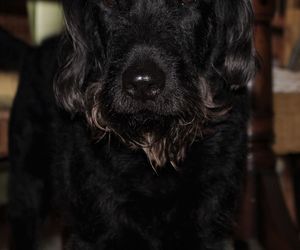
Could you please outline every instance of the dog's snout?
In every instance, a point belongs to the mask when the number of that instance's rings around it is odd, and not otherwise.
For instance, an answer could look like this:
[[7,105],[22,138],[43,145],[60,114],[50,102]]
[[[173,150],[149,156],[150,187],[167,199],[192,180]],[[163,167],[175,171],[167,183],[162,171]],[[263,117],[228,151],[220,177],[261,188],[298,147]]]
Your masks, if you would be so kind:
[[123,89],[125,93],[136,99],[147,100],[155,99],[161,92],[165,86],[165,74],[155,62],[147,61],[140,64],[136,63],[128,67],[126,71],[123,74],[122,79],[123,85]]

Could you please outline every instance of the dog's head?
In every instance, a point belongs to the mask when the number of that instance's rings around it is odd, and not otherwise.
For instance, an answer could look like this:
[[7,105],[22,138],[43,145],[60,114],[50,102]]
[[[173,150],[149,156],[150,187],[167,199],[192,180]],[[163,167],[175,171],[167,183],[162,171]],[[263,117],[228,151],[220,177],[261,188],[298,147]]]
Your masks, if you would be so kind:
[[106,132],[113,132],[130,146],[143,148],[154,167],[170,162],[175,166],[184,158],[186,150],[193,141],[203,133],[206,122],[223,114],[229,105],[224,98],[217,100],[220,92],[233,92],[245,86],[254,73],[254,55],[252,43],[252,10],[250,0],[63,0],[66,19],[65,52],[62,68],[55,85],[57,97],[65,109],[73,113],[85,114],[88,121],[101,138]]

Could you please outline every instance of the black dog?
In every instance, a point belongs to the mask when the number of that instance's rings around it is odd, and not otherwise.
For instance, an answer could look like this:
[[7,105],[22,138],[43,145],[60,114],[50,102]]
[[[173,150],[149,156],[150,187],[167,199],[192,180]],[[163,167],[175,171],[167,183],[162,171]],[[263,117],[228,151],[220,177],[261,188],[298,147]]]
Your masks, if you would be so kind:
[[[224,249],[224,242],[229,236],[237,200],[246,152],[247,92],[246,85],[255,72],[255,59],[252,42],[252,13],[251,0],[64,0],[67,30],[60,54],[60,68],[55,83],[55,97],[66,112],[56,109],[51,82],[56,70],[55,59],[47,66],[49,58],[55,58],[55,43],[48,42],[43,47],[32,51],[26,64],[13,111],[11,127],[11,143],[12,175],[10,185],[10,214],[17,249],[35,249],[38,220],[52,201],[65,213],[70,232],[67,249],[132,250],[177,250]],[[34,71],[28,72],[28,65],[34,65]]]

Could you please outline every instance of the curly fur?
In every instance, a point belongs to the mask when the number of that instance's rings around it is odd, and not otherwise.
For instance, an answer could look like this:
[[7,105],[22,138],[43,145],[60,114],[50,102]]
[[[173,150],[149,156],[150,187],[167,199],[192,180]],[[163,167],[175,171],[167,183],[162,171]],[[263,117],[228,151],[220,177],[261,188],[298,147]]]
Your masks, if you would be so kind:
[[[16,249],[37,249],[38,220],[47,205],[53,203],[65,216],[71,236],[67,239],[67,249],[140,250],[224,249],[224,242],[230,234],[241,181],[246,152],[246,131],[248,111],[247,84],[255,73],[255,55],[252,38],[252,27],[253,15],[250,0],[197,0],[191,1],[169,0],[63,0],[67,28],[58,51],[58,41],[49,41],[40,47],[30,49],[21,76],[21,82],[13,109],[11,123],[10,149],[12,162],[12,176],[10,182],[10,217],[13,224],[13,235],[18,243]],[[128,67],[140,64],[147,60],[155,63],[165,75],[165,87],[155,101],[138,101],[125,94],[122,88],[122,76]],[[57,66],[56,58],[58,53],[60,58]],[[28,232],[26,236],[19,233]],[[54,90],[52,84],[55,77]]]
[[[116,110],[103,110],[106,104],[104,95],[106,91],[101,79],[105,70],[104,64],[122,63],[123,58],[109,58],[112,50],[118,50],[127,42],[125,34],[121,31],[123,42],[120,41],[111,34],[104,42],[98,30],[105,29],[104,24],[92,19],[91,15],[96,15],[93,4],[87,4],[73,8],[65,1],[67,20],[68,37],[66,37],[66,45],[71,39],[72,45],[71,50],[60,74],[56,88],[57,99],[61,101],[64,107],[71,112],[85,112],[87,119],[92,127],[96,128],[100,139],[104,134],[99,132],[100,128],[104,133],[111,131],[120,136],[129,146],[143,147],[153,165],[162,167],[168,160],[176,165],[184,158],[186,148],[193,142],[193,138],[200,137],[204,122],[211,117],[217,118],[217,114],[225,112],[215,112],[214,108],[223,105],[227,108],[228,103],[220,104],[215,104],[214,96],[207,81],[211,81],[206,75],[218,76],[232,88],[238,88],[250,79],[254,70],[252,46],[250,4],[237,1],[234,15],[240,15],[243,20],[236,24],[236,18],[226,15],[227,10],[236,3],[228,4],[220,1],[214,5],[203,2],[195,3],[193,7],[198,7],[202,14],[207,15],[206,11],[215,13],[215,16],[207,16],[204,38],[200,50],[207,47],[205,51],[198,51],[199,57],[206,53],[208,70],[204,72],[194,72],[201,80],[195,83],[194,95],[189,94],[184,99],[179,95],[174,101],[182,104],[183,108],[176,116],[172,123],[163,134],[138,132],[134,134],[121,131],[107,118]],[[188,26],[178,30],[175,23],[170,20],[160,32],[177,34],[179,37],[174,39],[182,39],[177,49],[185,49],[197,46],[190,38],[192,32],[198,32],[194,30],[188,30]],[[163,52],[157,52],[158,48],[151,50],[153,41],[149,40],[149,46],[142,53],[147,57],[154,57],[159,63],[174,64],[179,62],[173,56],[161,58]],[[168,10],[159,11],[164,7],[159,1],[155,4],[143,3],[156,14],[156,23],[160,17],[166,20],[174,18]],[[136,33],[138,28],[131,23],[140,17],[128,17],[124,15],[117,27],[113,27],[118,32],[122,25],[125,32]],[[121,43],[115,48],[106,47],[102,44],[114,42],[114,38]],[[130,105],[123,95],[119,101],[130,110]],[[212,42],[219,43],[216,50],[208,49],[213,46]],[[185,22],[193,22],[189,25],[200,25],[186,17]],[[88,42],[92,39],[97,39],[97,45]],[[189,66],[200,66],[190,64],[185,62]],[[170,78],[175,77],[172,71]],[[79,14],[82,9],[86,13]],[[131,46],[137,46],[138,41]],[[184,34],[179,36],[179,31]],[[156,111],[162,114],[162,110]],[[160,109],[165,109],[162,105]]]

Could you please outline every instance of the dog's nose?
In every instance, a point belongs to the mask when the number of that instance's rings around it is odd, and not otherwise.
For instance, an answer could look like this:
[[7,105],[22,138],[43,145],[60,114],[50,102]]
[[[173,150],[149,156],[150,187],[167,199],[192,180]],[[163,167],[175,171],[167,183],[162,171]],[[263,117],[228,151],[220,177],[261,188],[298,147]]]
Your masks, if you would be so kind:
[[145,100],[152,100],[159,95],[165,86],[165,75],[163,71],[159,67],[156,63],[150,61],[146,61],[141,63],[140,64],[136,63],[128,67],[126,71],[124,72],[122,77],[123,85],[123,89],[127,94],[136,99]]

